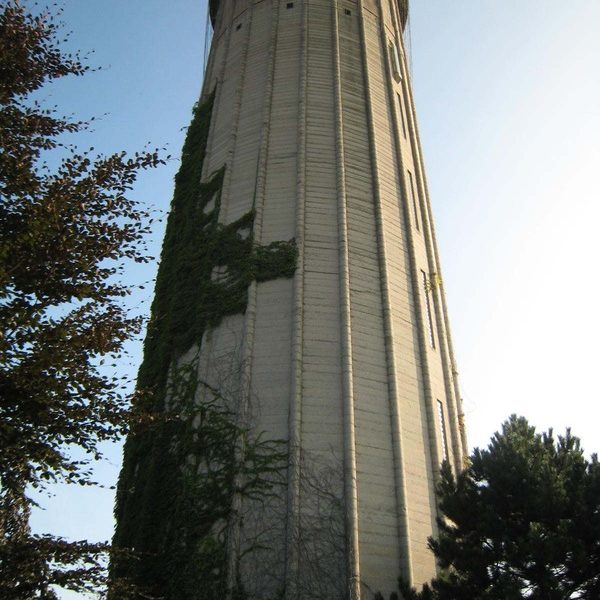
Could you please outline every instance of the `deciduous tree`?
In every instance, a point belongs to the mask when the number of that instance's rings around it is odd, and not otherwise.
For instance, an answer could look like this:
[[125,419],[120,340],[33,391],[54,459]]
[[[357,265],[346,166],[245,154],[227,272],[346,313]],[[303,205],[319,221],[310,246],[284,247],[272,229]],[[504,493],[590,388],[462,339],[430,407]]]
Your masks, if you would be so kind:
[[157,151],[145,151],[128,157],[123,151],[106,156],[95,156],[92,149],[82,153],[65,141],[65,136],[85,129],[89,123],[62,117],[56,107],[46,107],[38,99],[40,89],[63,77],[84,75],[89,67],[76,55],[64,52],[60,46],[63,34],[57,13],[30,14],[17,0],[8,0],[0,4],[0,597],[5,598],[53,598],[52,583],[73,589],[94,589],[102,581],[104,570],[101,555],[108,547],[85,542],[73,543],[47,535],[33,535],[29,530],[30,490],[57,481],[87,485],[93,483],[86,462],[73,459],[72,449],[78,449],[93,459],[99,459],[98,442],[116,439],[128,427],[128,398],[121,381],[100,368],[101,357],[115,357],[140,326],[140,317],[130,316],[123,302],[131,289],[119,279],[125,260],[146,261],[143,239],[148,229],[148,213],[128,196],[139,170],[155,167],[163,161]]

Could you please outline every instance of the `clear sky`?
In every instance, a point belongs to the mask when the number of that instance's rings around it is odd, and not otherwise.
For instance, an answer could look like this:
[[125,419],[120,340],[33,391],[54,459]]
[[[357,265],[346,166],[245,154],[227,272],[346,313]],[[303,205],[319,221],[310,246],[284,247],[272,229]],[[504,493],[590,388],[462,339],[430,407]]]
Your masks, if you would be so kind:
[[563,431],[568,425],[581,437],[586,451],[599,451],[598,430],[600,395],[597,382],[600,328],[597,272],[600,212],[600,35],[600,3],[596,0],[547,0],[471,1],[413,0],[411,27],[414,89],[435,219],[440,240],[442,267],[456,349],[470,443],[481,446],[512,411],[523,415],[538,427]]
[[[560,432],[570,425],[589,453],[600,450],[597,432],[600,409],[600,394],[597,383],[600,324],[597,268],[600,214],[600,2],[596,0],[411,0],[410,30],[413,84],[456,352],[465,406],[469,443],[482,446],[510,413],[522,414],[541,430],[552,426]],[[91,132],[79,138],[82,147],[94,146],[101,151],[168,145],[168,151],[178,158],[193,104],[198,96],[202,80],[206,10],[205,0],[66,0],[64,19],[73,33],[71,46],[95,51],[89,62],[106,68],[48,90],[48,100],[83,117],[104,115]],[[112,491],[89,491],[58,488],[46,511],[35,518],[37,527],[74,538],[107,539],[112,535]],[[166,212],[179,160],[172,160],[168,166],[143,176],[134,195]],[[98,474],[108,485],[115,484],[121,449],[113,448]],[[150,285],[134,302],[147,311],[152,291]],[[159,255],[163,226],[157,225],[151,253]],[[136,372],[140,345],[133,346],[130,372]],[[142,280],[153,277],[151,269],[135,276]]]

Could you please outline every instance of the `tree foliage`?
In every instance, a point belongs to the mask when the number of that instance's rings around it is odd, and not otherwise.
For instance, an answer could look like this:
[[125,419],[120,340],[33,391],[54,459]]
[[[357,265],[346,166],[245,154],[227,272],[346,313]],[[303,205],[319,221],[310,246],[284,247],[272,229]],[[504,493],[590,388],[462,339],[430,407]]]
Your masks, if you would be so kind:
[[61,116],[56,107],[48,107],[38,100],[42,88],[63,77],[84,75],[89,69],[78,56],[61,51],[63,35],[59,13],[30,14],[17,0],[7,0],[0,5],[0,595],[4,598],[54,598],[50,583],[74,589],[94,589],[102,577],[103,567],[100,555],[108,547],[89,543],[70,543],[57,537],[31,535],[28,519],[32,502],[27,491],[55,481],[93,484],[87,462],[73,459],[73,448],[88,454],[91,459],[99,459],[98,442],[117,439],[128,426],[128,399],[121,380],[100,369],[102,357],[118,357],[126,340],[139,331],[140,317],[130,316],[122,301],[131,289],[119,280],[125,260],[147,261],[142,240],[148,229],[148,214],[128,195],[139,171],[163,163],[157,151],[146,151],[128,157],[123,151],[107,156],[95,156],[92,149],[83,153],[65,142],[66,135],[84,130],[90,124]]
[[401,590],[407,600],[487,599],[508,600],[527,598],[548,600],[593,599],[600,597],[600,466],[595,454],[587,461],[578,441],[568,430],[564,436],[555,437],[552,431],[540,434],[524,419],[513,415],[493,437],[487,449],[476,449],[471,456],[469,466],[456,477],[445,463],[438,491],[441,516],[438,520],[440,538],[428,540],[441,568],[441,574],[419,594],[401,582]]

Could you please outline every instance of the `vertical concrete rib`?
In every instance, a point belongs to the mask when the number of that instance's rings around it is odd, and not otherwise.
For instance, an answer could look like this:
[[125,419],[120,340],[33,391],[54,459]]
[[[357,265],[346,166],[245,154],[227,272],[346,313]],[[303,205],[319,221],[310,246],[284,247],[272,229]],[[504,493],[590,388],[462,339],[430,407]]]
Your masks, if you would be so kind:
[[[403,472],[403,459],[401,429],[401,419],[397,386],[397,369],[393,337],[393,329],[386,254],[384,239],[384,231],[379,180],[371,95],[364,16],[364,0],[358,0],[363,69],[366,91],[367,123],[371,153],[371,160],[377,236],[377,249],[379,262],[386,350],[390,407],[391,411],[394,458],[395,467],[394,474],[396,490],[401,569],[407,579],[412,582],[412,571],[411,554],[409,549],[411,536],[408,518],[406,489]],[[382,19],[379,26],[383,29]]]
[[[269,47],[268,72],[266,83],[261,126],[255,185],[252,206],[255,211],[253,234],[254,243],[261,244],[261,239],[264,207],[266,174],[269,150],[270,115],[272,102],[275,60],[277,49],[277,37],[279,4],[277,2],[272,19],[271,36]],[[245,316],[244,347],[242,354],[242,370],[247,377],[248,393],[250,389],[252,346],[253,342],[256,316],[257,290],[257,282],[253,280],[248,289],[248,301]],[[252,16],[247,24],[250,31]],[[250,10],[252,15],[254,6]]]
[[[252,10],[247,21],[247,26],[245,29],[245,36],[240,59],[240,72],[236,90],[236,95],[234,107],[234,113],[231,120],[232,125],[230,137],[227,161],[221,192],[221,208],[219,214],[219,221],[223,223],[227,223],[228,217],[230,186],[233,172],[235,168],[236,149],[237,145],[243,91],[246,71],[246,67],[251,31]],[[230,31],[234,28],[229,26]]]
[[291,600],[297,596],[298,556],[296,545],[299,531],[301,425],[302,415],[302,384],[304,268],[304,211],[305,207],[306,119],[307,55],[306,38],[308,15],[308,1],[302,0],[302,19],[301,50],[299,80],[299,107],[297,127],[298,145],[296,210],[296,240],[298,256],[294,282],[292,321],[292,380],[288,421],[289,439],[288,492],[288,504],[286,530],[286,599]]
[[[425,198],[424,188],[422,184],[422,169],[415,145],[412,144],[413,161],[415,165],[415,178],[417,187],[418,201],[425,209],[421,212],[423,221],[423,233],[427,258],[430,268],[431,294],[435,315],[435,322],[439,342],[439,346],[446,396],[449,422],[451,430],[452,450],[452,457],[455,469],[459,469],[462,463],[463,453],[459,443],[458,426],[458,418],[456,408],[455,388],[453,384],[454,372],[451,364],[448,335],[443,310],[441,305],[443,293],[441,280],[439,276],[440,268],[435,250],[435,243],[432,237],[432,229],[433,225]],[[410,118],[408,126],[412,138],[415,138],[416,125]]]
[[339,36],[338,11],[338,1],[334,0],[332,8],[332,27],[334,58],[335,134],[337,165],[338,237],[339,242],[341,319],[342,367],[342,382],[344,418],[344,481],[346,520],[346,530],[348,553],[348,578],[349,600],[360,599],[360,572],[358,522],[358,505],[353,380],[352,365],[352,342],[350,308],[350,291],[347,220],[344,157]]
[[[452,430],[453,451],[455,455],[455,468],[460,471],[465,456],[469,453],[463,419],[462,402],[458,385],[456,364],[454,355],[446,301],[442,285],[438,287],[434,304],[436,308],[436,320],[439,326],[443,328],[444,350],[444,376],[448,392],[449,406],[451,413],[450,423]],[[417,185],[421,188],[418,192],[424,206],[428,225],[425,229],[425,234],[428,239],[427,250],[431,257],[431,264],[435,265],[436,273],[440,273],[441,269],[435,229],[431,215],[431,207],[427,182],[424,170],[423,158],[420,137],[416,121],[416,113],[413,94],[408,71],[404,63],[404,72],[407,83],[405,89],[409,100],[410,116],[408,125],[412,130],[412,147]]]
[[[219,44],[214,43],[218,40],[213,37],[211,48],[211,71],[206,71],[202,90],[201,101],[205,101],[210,94],[214,93],[214,97],[206,146],[205,160],[202,168],[201,181],[207,181],[215,170],[222,166],[224,162],[222,154],[219,150],[217,132],[223,105],[223,83],[227,69],[232,35],[232,27],[226,27],[218,38]],[[209,376],[210,368],[210,358],[213,348],[212,332],[205,332],[202,340],[200,358],[198,366],[198,376],[205,381],[211,381]]]
[[[390,0],[396,39],[402,46],[402,67],[404,81],[408,82],[407,86],[402,85],[401,92],[405,99],[404,105],[411,111],[406,116],[411,152],[414,166],[418,203],[426,209],[421,214],[425,214],[426,222],[423,227],[428,264],[434,268],[436,276],[440,273],[439,260],[429,205],[424,168],[420,151],[420,144],[414,106],[402,36],[402,29],[400,25],[397,11],[398,7],[394,0]],[[445,311],[443,290],[437,285],[432,290],[440,350],[451,433],[453,456],[455,460],[455,468],[460,469],[463,458],[463,449],[458,441],[456,399],[455,373],[447,324],[447,315]],[[402,158],[400,148],[400,126],[394,111],[394,118],[397,144],[400,162]],[[404,168],[402,172],[404,178]]]
[[402,39],[402,28],[400,24],[400,21],[398,13],[398,5],[396,0],[388,0],[390,8],[390,11],[392,18],[394,33],[397,41]]
[[[410,224],[410,214],[408,184],[402,159],[402,154],[400,144],[400,129],[396,114],[393,110],[394,136],[397,156],[400,166],[400,177],[402,189],[402,196],[406,200],[403,204],[404,210],[404,228],[408,244],[411,278],[418,333],[421,369],[426,403],[427,427],[431,457],[431,465],[435,480],[439,474],[439,467],[441,460],[435,424],[436,410],[435,404],[436,400],[432,388],[432,380],[426,336],[427,326],[421,303],[419,299],[422,294],[426,294],[419,277],[414,233]],[[393,105],[393,91],[391,68],[388,60],[386,63],[386,89],[389,103]],[[383,14],[381,4],[379,4],[379,17],[381,24],[380,30],[383,53],[387,48],[387,40],[383,23]],[[415,145],[409,134],[411,146]]]
[[[232,130],[231,130],[228,154],[228,167],[226,171],[221,194],[221,210],[219,214],[219,219],[222,223],[227,221],[227,211],[229,207],[229,195],[232,173],[235,165],[236,151],[246,69],[248,50],[250,44],[252,12],[247,21],[246,33],[240,63],[240,73],[237,87]],[[228,546],[227,583],[228,597],[230,597],[237,581],[238,559],[240,552],[240,522],[237,518],[229,525]],[[238,397],[237,418],[240,423],[245,423],[246,418],[248,395],[249,390],[246,381],[249,377],[249,370],[244,361],[247,357],[247,346],[246,342],[241,342],[239,373],[240,380],[239,384],[240,396]],[[232,500],[233,514],[240,514],[241,504],[241,497],[236,493]],[[249,318],[246,318],[245,327],[246,330]],[[230,32],[233,27],[229,27]],[[248,332],[244,332],[245,337]],[[244,452],[243,447],[240,452]]]
[[228,28],[226,34],[227,38],[221,64],[218,75],[213,78],[206,79],[203,85],[202,100],[205,100],[208,95],[214,90],[215,94],[208,137],[206,147],[206,154],[207,160],[204,161],[202,173],[203,180],[209,176],[212,170],[209,158],[212,154],[214,143],[214,138],[219,108],[221,104],[220,100],[222,93],[222,86],[218,85],[223,81],[229,50],[231,38],[231,28]]
[[[398,159],[400,166],[400,177],[402,190],[404,219],[404,231],[407,241],[410,269],[410,279],[414,301],[414,308],[417,325],[417,334],[419,350],[419,359],[423,382],[423,390],[425,398],[425,407],[431,466],[435,481],[439,475],[439,467],[441,460],[435,424],[436,411],[435,404],[436,400],[432,387],[432,376],[428,358],[427,326],[420,299],[423,294],[428,293],[424,289],[419,277],[420,271],[418,267],[414,233],[411,226],[408,186],[405,170],[403,166],[402,155],[400,144],[400,128],[395,110],[393,111],[394,137]],[[393,104],[393,89],[389,61],[386,61],[387,66],[385,70],[388,101]],[[388,48],[384,29],[382,25],[381,30],[381,41],[384,51]],[[410,571],[409,579],[413,584],[413,573]],[[379,18],[383,20],[380,6]],[[434,493],[432,488],[429,493]],[[436,524],[432,523],[433,528]]]
[[[201,96],[204,96],[207,92],[205,85],[208,80],[206,75],[213,72],[215,56],[215,46],[212,42],[212,35],[211,40],[209,51],[209,56],[204,65],[203,79],[201,91]],[[208,34],[208,30],[209,24],[207,20],[207,27],[204,34]],[[209,10],[207,5],[207,18],[209,18]],[[206,52],[206,44],[203,51]],[[214,36],[214,29],[213,34]]]

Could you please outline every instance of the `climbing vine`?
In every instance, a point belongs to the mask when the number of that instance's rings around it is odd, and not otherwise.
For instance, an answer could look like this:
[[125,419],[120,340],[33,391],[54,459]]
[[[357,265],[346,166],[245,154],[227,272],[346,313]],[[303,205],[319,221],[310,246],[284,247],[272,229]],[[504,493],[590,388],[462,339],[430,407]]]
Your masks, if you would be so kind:
[[[129,578],[150,598],[206,600],[224,597],[227,523],[232,515],[232,497],[240,491],[236,483],[241,476],[250,482],[242,491],[251,495],[269,493],[285,464],[279,443],[263,441],[238,424],[233,401],[214,388],[198,396],[198,386],[207,387],[197,379],[197,362],[204,332],[218,325],[225,316],[246,311],[249,284],[294,275],[297,253],[294,240],[274,242],[266,246],[256,245],[253,238],[254,208],[232,223],[219,223],[225,165],[201,181],[215,92],[195,108],[182,153],[181,166],[175,180],[175,191],[168,220],[144,351],[144,359],[138,374],[139,410],[151,415],[156,425],[138,427],[127,439],[122,470],[117,491],[115,546],[134,549],[135,560],[122,561],[111,566],[114,579]],[[193,348],[196,359],[191,361],[187,355]]]

